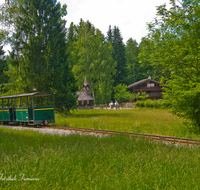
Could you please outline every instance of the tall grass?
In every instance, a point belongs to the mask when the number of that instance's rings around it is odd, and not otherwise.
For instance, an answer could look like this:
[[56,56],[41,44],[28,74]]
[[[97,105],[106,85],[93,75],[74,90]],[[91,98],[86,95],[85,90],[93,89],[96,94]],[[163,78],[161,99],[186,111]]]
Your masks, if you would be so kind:
[[[110,189],[200,189],[200,148],[195,146],[192,147],[168,145],[160,143],[150,142],[144,139],[135,139],[134,137],[120,136],[107,136],[99,137],[80,135],[74,135],[64,136],[41,134],[31,131],[19,131],[7,129],[0,129],[0,154],[1,158],[0,167],[0,174],[7,178],[16,176],[16,180],[11,181],[0,179],[0,189],[55,189],[103,189],[101,190]],[[24,178],[37,179],[39,180],[21,180],[22,174]]]
[[178,117],[171,114],[169,109],[157,109],[140,108],[136,109],[111,110],[81,110],[70,113],[72,114],[66,115],[56,114],[56,121],[55,125],[60,126],[66,126],[84,128],[89,128],[111,130],[122,131],[138,133],[143,133],[159,135],[173,136],[178,137],[193,138],[200,139],[200,136],[189,131],[189,130],[183,123],[183,119],[178,118]]

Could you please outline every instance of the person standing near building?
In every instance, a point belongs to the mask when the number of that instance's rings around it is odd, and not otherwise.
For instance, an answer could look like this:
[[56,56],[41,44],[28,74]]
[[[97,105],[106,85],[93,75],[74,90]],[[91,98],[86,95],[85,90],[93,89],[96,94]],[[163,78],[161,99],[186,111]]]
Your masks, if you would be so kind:
[[117,110],[118,107],[118,103],[119,102],[115,101],[115,106]]
[[112,100],[109,104],[111,110],[112,108],[113,110],[113,102]]

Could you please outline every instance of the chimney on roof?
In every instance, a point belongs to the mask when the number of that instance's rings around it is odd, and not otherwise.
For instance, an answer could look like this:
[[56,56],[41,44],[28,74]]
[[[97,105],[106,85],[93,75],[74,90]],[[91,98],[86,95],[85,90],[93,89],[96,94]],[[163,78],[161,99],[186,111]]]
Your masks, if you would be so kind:
[[151,76],[150,76],[147,78],[151,80]]

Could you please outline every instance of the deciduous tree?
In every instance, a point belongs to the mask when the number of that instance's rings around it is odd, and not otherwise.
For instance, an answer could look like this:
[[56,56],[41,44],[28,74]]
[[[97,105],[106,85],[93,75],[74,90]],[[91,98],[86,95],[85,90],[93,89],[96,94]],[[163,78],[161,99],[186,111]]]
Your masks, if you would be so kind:
[[149,24],[149,34],[146,41],[148,42],[141,51],[140,58],[144,61],[148,61],[162,71],[168,73],[162,78],[166,81],[165,94],[165,98],[169,99],[173,106],[173,113],[190,120],[194,126],[198,126],[200,129],[200,57],[200,15],[200,4],[198,0],[193,0],[177,1],[175,4],[175,1],[171,0],[171,8],[169,9],[164,5],[158,7],[157,18],[154,22]]
[[73,71],[78,83],[80,90],[82,90],[82,84],[84,80],[85,74],[87,77],[87,79],[90,84],[91,93],[95,99],[95,103],[108,103],[111,99],[111,93],[113,89],[113,75],[115,74],[115,70],[116,64],[111,55],[112,47],[110,43],[106,42],[104,35],[89,22],[90,21],[84,22],[82,19],[77,27],[77,39],[73,45],[74,46],[72,54],[76,56],[77,62],[73,66]]
[[5,73],[6,70],[7,72],[8,68],[8,67],[7,63],[5,59],[3,48],[3,46],[0,46],[0,91],[1,95],[4,91],[3,92],[3,87],[4,87],[6,82],[8,82],[8,77]]
[[114,96],[115,100],[124,102],[128,102],[129,100],[133,100],[135,99],[135,95],[127,90],[127,86],[124,84],[121,84],[117,85],[114,89],[115,94]]

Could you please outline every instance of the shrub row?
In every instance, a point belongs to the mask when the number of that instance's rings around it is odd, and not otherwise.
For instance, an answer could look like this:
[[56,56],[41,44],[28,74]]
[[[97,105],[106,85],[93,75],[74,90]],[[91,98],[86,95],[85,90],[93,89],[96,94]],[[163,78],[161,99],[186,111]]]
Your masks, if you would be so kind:
[[137,101],[135,104],[137,107],[141,107],[156,108],[169,108],[171,107],[171,103],[169,101],[161,99],[157,100],[153,100],[148,99],[146,100]]

